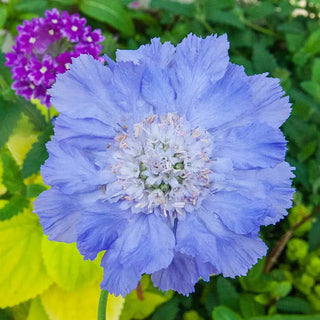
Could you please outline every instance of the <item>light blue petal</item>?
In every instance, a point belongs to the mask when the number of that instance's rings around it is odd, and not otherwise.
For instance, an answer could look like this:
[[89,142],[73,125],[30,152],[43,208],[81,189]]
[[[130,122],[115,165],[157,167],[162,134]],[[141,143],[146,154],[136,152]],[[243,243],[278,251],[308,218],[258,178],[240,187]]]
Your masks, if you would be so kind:
[[265,199],[254,199],[254,201],[241,195],[236,191],[226,192],[228,191],[221,191],[208,196],[202,203],[202,205],[207,212],[218,215],[223,223],[232,231],[240,234],[257,233],[259,232],[260,226],[263,223],[267,209]]
[[219,37],[216,35],[212,36],[208,36],[204,39],[191,34],[189,34],[176,48],[174,69],[172,77],[175,89],[177,93],[177,104],[180,108],[180,110],[187,110],[190,106],[194,105],[197,101],[210,86],[224,76],[229,62],[228,50],[229,46],[226,35],[223,35]]
[[131,264],[120,264],[118,257],[119,253],[115,250],[110,250],[105,253],[101,261],[101,265],[104,269],[104,274],[103,279],[100,285],[101,289],[107,290],[111,294],[117,296],[121,295],[123,297],[128,294],[136,288],[141,277],[141,273]]
[[176,237],[177,241],[176,250],[194,257],[204,263],[209,262],[213,265],[217,272],[229,277],[234,277],[240,275],[245,275],[249,269],[257,262],[258,258],[262,258],[267,253],[267,248],[261,239],[255,236],[247,235],[239,235],[227,229],[215,214],[201,210],[201,212],[186,215],[185,220],[178,222]]
[[79,207],[79,199],[62,193],[56,189],[52,188],[41,193],[35,201],[34,204],[34,211],[40,218],[40,223],[43,228],[44,234],[49,236],[49,240],[64,242],[68,243],[75,242],[77,238],[76,229],[80,214]]
[[57,76],[56,82],[49,91],[52,97],[51,101],[58,111],[74,119],[95,118],[111,126],[115,126],[121,119],[122,112],[116,105],[113,99],[113,94],[109,88],[112,75],[112,71],[101,63],[89,55],[81,55],[80,57],[72,59],[72,63],[69,70],[64,73]]
[[218,81],[214,83],[208,82],[208,85],[206,89],[190,106],[187,114],[187,118],[190,122],[198,125],[205,129],[213,132],[221,126],[225,127],[237,125],[240,125],[239,119],[243,119],[244,124],[251,123],[252,113],[254,110],[254,105],[252,101],[252,92],[248,82],[248,78],[243,69],[245,68],[229,63],[226,69],[224,76]]
[[192,256],[185,255],[178,252],[175,252],[174,258],[168,268],[158,271],[152,274],[151,278],[155,286],[159,287],[161,291],[173,290],[179,293],[187,296],[194,291],[194,287],[195,283],[199,280],[199,272],[196,261]]
[[55,122],[55,139],[61,143],[65,144],[69,144],[76,147],[76,148],[83,149],[99,151],[106,150],[107,146],[114,141],[114,136],[116,135],[116,131],[113,128],[98,120],[93,118],[79,119],[73,119],[61,114],[60,114]]
[[151,40],[151,44],[141,46],[136,50],[116,50],[116,58],[117,62],[126,62],[130,61],[136,64],[142,64],[147,65],[151,64],[164,68],[168,66],[172,63],[173,57],[174,59],[175,48],[170,42],[166,42],[162,44],[159,38],[155,38]]
[[216,132],[214,135],[214,140],[212,154],[212,158],[227,158],[231,160],[235,168],[240,169],[252,169],[273,167],[284,160],[286,149],[286,141],[284,135],[279,129],[275,129],[263,123],[255,123],[247,126],[234,127],[227,130]]
[[278,129],[289,116],[291,111],[291,105],[289,102],[289,97],[287,96],[284,97],[285,92],[284,92],[279,84],[279,79],[268,78],[266,73],[258,75],[250,76],[248,79],[252,89],[253,97],[253,101],[256,109],[254,117],[261,122],[265,122],[274,127]]
[[131,212],[120,210],[116,205],[112,205],[107,202],[102,203],[100,202],[96,202],[86,209],[81,211],[81,223],[78,224],[77,229],[77,246],[80,252],[84,257],[86,259],[94,260],[100,251],[108,250],[113,243],[119,236],[125,228],[127,219],[130,217]]
[[[294,190],[291,186],[291,180],[294,176],[291,171],[292,169],[288,163],[283,162],[273,168],[260,169],[256,170],[235,170],[231,167],[216,164],[213,168],[212,190],[210,195],[203,201],[202,206],[209,212],[216,213],[227,227],[232,231],[243,234],[250,233],[257,233],[259,229],[260,225],[265,225],[277,222],[287,214],[286,210],[292,206],[292,199]],[[218,161],[225,164],[225,161]]]
[[126,113],[126,117],[122,119],[121,125],[122,124],[129,126],[131,126],[136,123],[139,122],[147,116],[154,113],[152,107],[142,98],[141,94],[142,76],[145,69],[144,65],[136,65],[131,62],[120,62],[115,65],[113,72],[114,72],[111,84],[110,89],[113,93],[113,97],[120,109]]
[[[173,232],[162,218],[153,214],[136,214],[129,220],[126,228],[118,239],[113,244],[106,254],[102,262],[105,272],[104,280],[102,286],[112,293],[119,293],[122,295],[126,294],[128,289],[125,285],[120,285],[126,283],[127,276],[126,272],[131,269],[130,273],[137,276],[131,284],[136,283],[136,280],[140,278],[141,274],[145,273],[149,274],[166,267],[170,264],[173,258],[173,250],[175,243]],[[120,287],[114,287],[118,284]]]
[[156,114],[161,115],[170,112],[176,111],[175,104],[176,94],[170,82],[170,79],[167,71],[160,68],[149,66],[145,71],[143,75],[141,90],[144,98],[147,102],[153,106]]
[[114,180],[115,178],[110,169],[99,169],[92,160],[86,155],[86,151],[77,149],[71,146],[58,143],[54,139],[47,144],[47,148],[49,153],[49,157],[41,168],[41,173],[45,184],[57,187],[65,194],[72,194],[78,192],[88,192],[98,190],[100,186],[105,184]]

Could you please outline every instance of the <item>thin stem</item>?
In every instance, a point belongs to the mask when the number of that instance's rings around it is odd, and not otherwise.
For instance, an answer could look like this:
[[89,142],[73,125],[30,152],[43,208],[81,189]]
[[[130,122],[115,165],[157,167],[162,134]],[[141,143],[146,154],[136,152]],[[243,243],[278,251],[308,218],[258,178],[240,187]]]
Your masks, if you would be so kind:
[[320,213],[320,205],[313,210],[313,211],[311,215],[305,217],[299,222],[298,222],[279,239],[275,246],[270,252],[267,257],[264,267],[264,273],[265,273],[269,272],[277,261],[282,252],[286,246],[288,242],[292,237],[294,233],[294,231],[306,222],[313,218],[318,214]]
[[106,308],[108,295],[108,291],[106,290],[101,290],[100,299],[99,298],[98,314],[97,319],[100,320],[105,320],[106,318]]

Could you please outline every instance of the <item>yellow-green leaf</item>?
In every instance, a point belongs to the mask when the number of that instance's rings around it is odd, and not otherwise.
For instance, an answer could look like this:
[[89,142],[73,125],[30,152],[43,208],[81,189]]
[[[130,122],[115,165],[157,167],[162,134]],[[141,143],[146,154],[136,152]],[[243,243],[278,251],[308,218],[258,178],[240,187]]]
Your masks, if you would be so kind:
[[31,301],[31,303],[28,316],[26,320],[49,320],[49,318],[45,311],[40,298],[39,296],[37,297]]
[[32,144],[37,140],[37,135],[33,129],[33,125],[31,124],[26,116],[22,116],[18,122],[17,126],[14,130],[7,143],[8,148],[16,161],[19,165],[22,165],[26,155],[31,148]]
[[[78,319],[95,320],[97,316],[98,303],[100,295],[100,288],[99,281],[95,283],[84,287],[74,292],[69,292],[62,289],[55,285],[41,295],[42,303],[46,312],[49,316],[49,320],[63,320]],[[106,319],[111,320],[117,320],[123,304],[123,298],[109,295],[108,300],[108,307],[106,315]]]
[[60,287],[68,291],[73,291],[78,289],[81,287],[97,281],[98,280],[102,281],[103,269],[92,261],[84,261],[83,257],[78,250],[75,243],[69,244],[60,242],[50,241],[44,236],[42,243],[43,258],[49,275]]
[[42,230],[36,215],[31,213],[24,213],[7,220],[0,223],[0,259],[1,263],[0,282],[0,307],[2,308],[15,305],[32,298],[39,294],[49,287],[52,282],[46,271],[43,261],[41,250]]

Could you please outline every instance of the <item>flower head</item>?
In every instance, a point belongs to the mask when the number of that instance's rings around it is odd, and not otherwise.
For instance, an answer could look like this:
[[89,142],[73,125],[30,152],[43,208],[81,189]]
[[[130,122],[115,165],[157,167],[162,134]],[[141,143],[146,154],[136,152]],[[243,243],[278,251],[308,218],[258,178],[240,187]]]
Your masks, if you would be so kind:
[[229,63],[227,36],[209,36],[204,39],[189,34],[176,48],[167,42],[162,45],[158,38],[134,51],[118,50],[116,63],[107,57],[108,66],[104,66],[86,54],[74,59],[69,71],[59,76],[51,91],[53,102],[60,114],[55,123],[55,134],[48,144],[49,157],[42,169],[43,180],[52,188],[40,195],[34,205],[46,234],[53,240],[77,243],[79,249],[86,259],[94,259],[100,251],[107,250],[101,263],[105,271],[101,287],[115,294],[125,295],[135,288],[142,274],[151,274],[154,284],[162,290],[172,289],[184,294],[189,294],[200,277],[207,281],[212,273],[232,277],[242,275],[266,253],[267,247],[259,237],[260,226],[276,223],[287,214],[286,209],[291,207],[293,191],[291,187],[292,169],[285,161],[286,141],[279,128],[290,114],[290,105],[276,79],[268,78],[266,74],[247,77],[242,67]]
[[69,67],[72,57],[77,57],[84,52],[90,54],[97,60],[103,46],[98,43],[104,40],[100,30],[91,31],[91,26],[85,26],[87,20],[81,17],[77,14],[70,15],[65,11],[60,14],[56,8],[51,11],[46,11],[45,18],[34,18],[30,21],[24,21],[23,25],[17,27],[18,31],[18,35],[16,38],[16,43],[12,48],[12,52],[6,53],[6,66],[10,67],[14,79],[13,86],[17,94],[23,96],[28,100],[32,98],[38,99],[49,108],[51,106],[50,97],[47,91],[55,81],[56,74],[65,72]]

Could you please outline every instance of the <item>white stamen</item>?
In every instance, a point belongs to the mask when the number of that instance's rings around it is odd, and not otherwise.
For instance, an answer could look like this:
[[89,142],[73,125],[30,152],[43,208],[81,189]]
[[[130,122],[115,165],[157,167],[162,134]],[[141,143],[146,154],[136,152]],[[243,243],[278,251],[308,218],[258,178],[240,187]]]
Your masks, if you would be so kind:
[[76,32],[78,29],[78,27],[76,26],[72,26],[71,29],[72,31]]
[[34,44],[36,42],[36,38],[32,37],[29,39],[29,43]]
[[[116,196],[127,202],[124,207],[131,208],[132,212],[146,212],[159,214],[165,217],[182,217],[185,211],[191,211],[200,206],[202,200],[209,192],[210,177],[212,163],[210,159],[211,145],[211,138],[209,133],[197,128],[191,128],[188,122],[184,120],[176,114],[168,113],[160,118],[154,115],[148,117],[131,128],[127,128],[126,133],[120,133],[115,139],[115,143],[106,150],[110,158],[110,150],[113,150],[114,164],[110,165],[110,170],[118,179],[110,184],[114,194],[108,194],[107,200],[112,201]],[[122,190],[118,191],[120,185]]]

